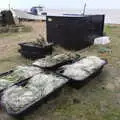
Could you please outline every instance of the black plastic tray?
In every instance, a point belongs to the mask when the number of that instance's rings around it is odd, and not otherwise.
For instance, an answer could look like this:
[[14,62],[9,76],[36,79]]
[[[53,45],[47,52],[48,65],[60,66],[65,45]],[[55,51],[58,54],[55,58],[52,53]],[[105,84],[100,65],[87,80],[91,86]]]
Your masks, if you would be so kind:
[[20,46],[22,50],[34,52],[45,51],[48,49],[52,49],[53,45],[54,44],[50,43],[49,44],[44,46],[40,46],[37,44],[30,42],[27,42],[23,43],[19,43]]
[[[54,91],[53,91],[46,96],[45,96],[41,99],[37,99],[30,104],[25,107],[24,106],[24,110],[23,108],[22,110],[18,112],[6,111],[5,107],[1,104],[1,106],[3,109],[4,110],[10,115],[17,116],[21,115],[25,113],[27,112],[25,111],[28,111],[36,105],[36,104],[45,99],[55,92],[56,91],[67,83],[68,82],[65,83],[61,86],[57,87],[59,88],[54,89]],[[18,82],[20,83],[18,83],[13,85],[13,86],[16,85],[21,86],[26,84],[30,78],[28,79],[27,79],[21,82],[23,83]],[[63,77],[55,73],[53,73],[49,71],[45,71],[45,73],[51,73],[57,75],[55,76]],[[67,78],[62,77],[65,79]],[[2,92],[1,96],[3,94]]]
[[2,77],[12,73],[13,71],[14,70],[10,70],[7,72],[0,73],[0,77]]
[[[62,70],[61,68],[57,70],[56,73],[61,76],[66,78],[70,80],[68,81],[75,82],[82,82],[86,80],[88,78],[86,78],[82,80],[75,80],[64,75],[61,73],[65,70]],[[93,77],[94,76],[102,70],[103,68],[108,62],[106,59],[102,59],[105,60],[105,64],[102,65],[99,69],[89,76],[89,77]],[[76,61],[74,61],[74,63],[84,58],[86,57],[84,57]]]
[[[11,112],[6,111],[6,109],[1,105],[4,110],[9,114],[14,116],[18,116],[23,115],[27,113],[28,110],[29,112],[32,108],[37,107],[36,104],[40,105],[38,104],[43,100],[44,103],[44,99],[48,97],[52,94],[58,89],[62,87],[61,85],[59,88],[58,88],[54,91],[49,94],[41,99],[36,99],[35,101],[28,105],[22,110],[18,112],[14,112],[10,111]],[[59,76],[61,76],[66,79],[68,79],[68,83],[72,84],[76,83],[74,84],[78,83],[76,84],[81,83],[82,83],[89,80],[89,79],[94,77],[100,73],[103,67],[103,65],[101,68],[96,71],[96,72],[92,74],[87,78],[81,81],[75,81],[66,77],[65,77],[58,73],[54,73],[57,74]],[[22,85],[24,83],[25,85],[26,81],[28,81],[29,80],[25,80],[25,81],[23,81]],[[19,84],[20,86],[20,83]]]
[[[44,103],[44,99],[48,97],[49,97],[49,95],[53,93],[58,89],[60,88],[57,88],[57,89],[48,95],[44,97],[41,99],[36,99],[35,101],[28,105],[22,110],[18,112],[14,112],[10,111],[11,112],[6,111],[6,108],[5,110],[4,105],[3,107],[1,103],[1,105],[4,110],[9,114],[14,116],[18,116],[23,114],[26,113],[27,113],[27,111],[31,110],[31,108],[37,107],[35,105],[41,101],[43,100]],[[104,66],[105,64],[102,66],[101,67],[101,68],[97,70],[97,71],[92,74],[87,78],[83,80],[77,81],[75,81],[69,78],[62,75],[58,72],[59,70],[55,72],[48,71],[50,70],[44,71],[47,72],[51,72],[53,74],[55,74],[62,77],[66,79],[68,79],[68,83],[72,83],[77,82],[78,83],[79,82],[80,83],[86,81],[92,77],[96,76],[99,72],[100,74],[100,72]],[[15,83],[14,85],[22,86],[23,84],[23,86],[27,83],[30,78],[27,79],[20,82]],[[86,57],[84,57],[80,59],[78,60],[80,60],[84,58]],[[106,62],[107,65],[107,60],[105,60]],[[62,87],[61,85],[60,87]],[[1,94],[2,96],[2,93]]]
[[[29,79],[33,77],[32,75],[31,77],[21,80],[19,80],[9,86],[8,87],[1,90],[0,91],[0,98],[2,93],[2,92],[8,88],[15,85],[22,86],[25,84],[26,84],[26,83]],[[10,71],[2,73],[0,73],[0,78],[5,76],[9,75],[14,72],[14,70],[10,70]],[[30,64],[30,66],[31,66],[31,65]],[[38,72],[38,74],[39,74],[39,73]]]
[[[29,78],[18,81],[17,81],[9,86],[1,90],[0,91],[0,98],[2,95],[3,91],[10,87],[14,86],[15,85],[21,86],[25,84],[26,82],[27,84],[27,81],[32,77],[29,77]],[[1,73],[0,77],[6,76],[12,73],[13,72],[15,71],[13,70],[10,71],[2,74]]]
[[21,48],[19,51],[21,54],[23,56],[27,58],[36,59],[45,57],[47,55],[52,54],[53,48],[53,44],[51,43],[43,47],[39,46],[36,44],[36,45],[30,42],[28,43],[22,43],[18,44],[22,47]]
[[45,70],[56,71],[54,70],[60,69],[58,68],[64,65],[71,64],[78,60],[78,59],[74,60],[66,60],[59,63],[55,65],[48,67],[41,67],[37,65],[33,65],[33,66],[38,67]]

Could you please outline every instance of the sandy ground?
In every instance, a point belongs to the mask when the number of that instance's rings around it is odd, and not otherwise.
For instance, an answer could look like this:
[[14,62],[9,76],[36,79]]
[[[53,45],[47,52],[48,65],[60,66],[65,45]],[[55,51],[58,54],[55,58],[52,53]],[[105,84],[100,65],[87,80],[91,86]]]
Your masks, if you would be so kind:
[[37,37],[38,37],[40,33],[41,34],[44,36],[45,36],[45,31],[44,27],[46,25],[41,22],[31,22],[27,23],[25,22],[21,24],[25,24],[27,26],[32,26],[32,31],[30,32],[12,33],[8,33],[0,34],[0,63],[2,63],[0,68],[0,72],[3,72],[8,70],[11,69],[17,65],[25,64],[29,64],[30,60],[29,60],[22,58],[18,52],[19,47],[18,44],[22,42],[31,41],[35,41]]
[[[113,25],[108,25],[110,26],[106,26],[105,30],[107,33],[111,38],[111,42],[109,45],[103,46],[92,46],[81,51],[76,51],[82,56],[91,55],[95,55],[108,59],[108,65],[106,65],[101,74],[94,78],[89,82],[85,84],[80,85],[77,89],[71,85],[66,85],[53,96],[46,101],[42,104],[37,106],[37,108],[31,111],[27,114],[23,116],[15,117],[9,115],[5,112],[3,112],[0,108],[0,120],[119,120],[120,118],[120,60],[120,56],[119,51],[120,53],[120,46],[119,48],[120,43],[119,39],[120,37],[119,33],[120,31],[120,27],[118,24],[117,26]],[[10,69],[10,68],[24,63],[25,65],[27,60],[23,58],[17,53],[18,47],[17,43],[24,41],[30,41],[35,38],[38,33],[44,31],[41,26],[43,26],[40,22],[39,24],[40,26],[36,25],[32,24],[35,28],[36,30],[35,31],[33,27],[33,31],[29,33],[12,34],[7,36],[5,35],[0,38],[0,71]],[[65,52],[65,50],[58,47],[56,51],[61,53]],[[103,48],[109,49],[109,51],[104,51],[103,53]],[[27,62],[30,64],[30,61]]]

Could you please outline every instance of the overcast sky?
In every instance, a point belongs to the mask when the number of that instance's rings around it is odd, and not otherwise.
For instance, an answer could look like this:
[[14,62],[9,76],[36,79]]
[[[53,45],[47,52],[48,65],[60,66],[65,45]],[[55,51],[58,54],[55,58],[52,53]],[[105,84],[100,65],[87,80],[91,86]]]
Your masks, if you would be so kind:
[[5,0],[1,0],[0,4],[0,8],[8,8],[9,1],[10,1],[12,9],[13,8],[24,9],[28,9],[32,7],[30,6],[40,5],[40,4],[46,7],[46,8],[61,9],[82,9],[85,2],[86,1],[87,1],[87,8],[98,9],[96,8],[100,9],[104,8],[105,9],[120,9],[120,0]]

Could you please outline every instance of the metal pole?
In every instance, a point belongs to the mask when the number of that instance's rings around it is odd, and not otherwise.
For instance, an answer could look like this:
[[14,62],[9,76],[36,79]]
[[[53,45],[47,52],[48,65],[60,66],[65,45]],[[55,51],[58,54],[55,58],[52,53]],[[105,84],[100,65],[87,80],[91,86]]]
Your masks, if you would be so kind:
[[8,5],[10,11],[11,5],[11,0],[9,0],[9,4]]
[[83,17],[85,14],[85,12],[87,4],[85,3],[83,11]]

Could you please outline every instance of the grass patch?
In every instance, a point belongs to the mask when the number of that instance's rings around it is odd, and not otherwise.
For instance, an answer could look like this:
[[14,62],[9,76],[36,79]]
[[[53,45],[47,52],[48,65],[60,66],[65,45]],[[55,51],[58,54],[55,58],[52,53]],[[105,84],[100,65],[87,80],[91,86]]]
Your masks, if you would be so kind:
[[10,26],[0,27],[0,37],[3,37],[14,36],[23,32],[31,32],[32,31],[32,27],[30,26],[18,25],[20,26]]
[[[39,109],[29,115],[25,116],[24,120],[44,118],[48,119],[61,120],[113,120],[119,120],[120,118],[120,96],[119,94],[120,86],[118,90],[115,86],[115,90],[112,91],[106,88],[106,85],[109,83],[113,84],[112,82],[115,82],[115,80],[120,78],[120,49],[119,44],[120,46],[120,25],[106,25],[104,30],[106,34],[110,37],[111,41],[111,43],[107,45],[94,45],[82,51],[78,51],[76,52],[82,56],[94,55],[99,56],[103,58],[108,59],[108,64],[105,68],[101,74],[84,86],[83,86],[78,89],[76,89],[70,86],[65,86],[58,96],[57,98],[53,99],[46,104],[43,104],[43,106],[40,106]],[[7,57],[1,58],[0,57],[0,62],[1,68],[0,66],[0,71],[4,71],[13,68],[18,65],[26,64],[30,64],[33,62],[30,60],[28,60],[20,56],[17,52],[17,48],[11,50],[13,51],[9,53]],[[64,49],[62,49],[58,46],[54,48],[55,52],[54,54],[69,52]],[[114,84],[119,86],[119,83]],[[43,107],[43,112],[42,110]]]
[[18,55],[6,57],[7,58],[0,59],[0,63],[2,63],[0,68],[0,72],[6,72],[7,70],[14,69],[16,66],[21,65],[31,65],[31,64],[33,61],[25,58],[21,56],[18,54]]
[[[102,75],[101,75],[97,77],[91,82],[77,91],[77,94],[74,90],[68,91],[71,93],[66,93],[70,95],[64,95],[66,96],[70,96],[65,99],[69,99],[68,100],[59,105],[59,103],[58,102],[58,106],[54,112],[55,116],[57,116],[56,118],[61,116],[65,116],[63,118],[65,119],[70,118],[74,119],[87,120],[119,120],[120,118],[120,106],[119,99],[116,99],[117,94],[119,91],[119,89],[113,90],[112,92],[104,86],[107,86],[105,85],[112,82],[118,77],[119,79],[119,72],[115,69],[119,69],[120,71],[120,46],[119,48],[120,42],[120,34],[119,36],[120,30],[120,25],[106,25],[104,30],[107,36],[108,35],[110,37],[111,41],[111,43],[107,45],[95,45],[88,48],[84,51],[83,52],[79,51],[80,55],[85,56],[92,55],[96,55],[101,57],[107,59],[109,63],[107,63],[113,67],[113,69],[109,69],[109,68],[105,71],[103,71]],[[71,102],[72,100],[73,102],[76,97],[79,102],[77,103]],[[62,100],[64,98],[58,98]]]

